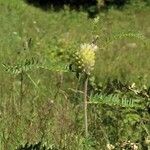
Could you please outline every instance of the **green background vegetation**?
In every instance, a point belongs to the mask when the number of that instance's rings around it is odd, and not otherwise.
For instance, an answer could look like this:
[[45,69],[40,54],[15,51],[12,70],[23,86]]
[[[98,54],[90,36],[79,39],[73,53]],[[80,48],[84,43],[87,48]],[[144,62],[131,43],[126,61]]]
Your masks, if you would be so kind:
[[[46,11],[28,4],[21,0],[0,0],[0,149],[5,150],[12,150],[27,143],[34,144],[41,141],[47,147],[54,147],[58,149],[73,150],[90,150],[94,149],[99,150],[105,150],[108,143],[115,145],[115,143],[129,140],[138,144],[140,150],[148,150],[144,139],[149,136],[150,129],[149,106],[149,98],[141,97],[129,92],[125,92],[118,87],[113,87],[113,81],[116,79],[123,84],[130,85],[134,83],[139,90],[146,86],[147,94],[150,94],[150,60],[150,12],[150,8],[145,1],[134,1],[131,5],[126,5],[121,10],[111,7],[107,10],[100,11],[97,15],[99,19],[98,25],[94,28],[93,19],[89,18],[89,14],[84,10],[77,11],[66,6],[58,11],[50,9]],[[79,48],[81,43],[91,43],[94,34],[100,35],[97,44],[99,49],[96,55],[96,64],[93,73],[95,80],[93,84],[101,91],[108,94],[116,94],[132,99],[140,99],[145,108],[125,108],[117,105],[113,106],[104,104],[92,105],[89,106],[89,129],[90,137],[87,141],[84,137],[82,94],[73,92],[77,85],[78,80],[74,74],[70,72],[63,73],[55,70],[60,66],[68,66],[72,59],[72,54]],[[6,71],[2,64],[13,66],[20,64],[26,60],[32,60],[33,57],[36,61],[32,61],[32,67],[22,75],[15,73]],[[122,38],[115,40],[118,35],[122,36],[127,33],[131,33],[136,34],[138,38],[134,37]],[[43,63],[47,66],[48,70],[36,67]],[[89,93],[96,92],[96,90],[89,87]],[[79,89],[82,91],[82,82]],[[50,66],[54,69],[49,71]],[[113,43],[109,44],[110,39]],[[109,88],[109,83],[112,89]]]

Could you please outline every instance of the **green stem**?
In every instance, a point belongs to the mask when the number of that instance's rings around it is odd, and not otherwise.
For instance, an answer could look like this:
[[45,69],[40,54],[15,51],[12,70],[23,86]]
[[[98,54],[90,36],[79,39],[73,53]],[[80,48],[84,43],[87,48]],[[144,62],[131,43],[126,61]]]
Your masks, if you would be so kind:
[[84,84],[84,118],[85,132],[85,136],[87,139],[88,135],[88,121],[87,108],[87,103],[88,105],[87,98],[87,93],[88,81],[88,77],[87,77]]
[[23,70],[20,75],[20,83],[21,81],[20,90],[20,110],[22,110],[23,96]]

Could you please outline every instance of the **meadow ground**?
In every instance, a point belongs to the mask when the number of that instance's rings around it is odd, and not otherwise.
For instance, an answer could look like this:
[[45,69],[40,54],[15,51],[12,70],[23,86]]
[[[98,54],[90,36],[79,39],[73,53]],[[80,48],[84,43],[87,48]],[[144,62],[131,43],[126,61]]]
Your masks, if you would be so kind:
[[[123,84],[132,85],[136,85],[137,89],[143,89],[147,90],[148,99],[143,99],[149,106],[150,84],[150,12],[150,7],[142,5],[128,6],[121,10],[117,10],[112,8],[107,11],[103,11],[98,14],[100,20],[95,28],[93,23],[93,19],[88,18],[88,12],[71,10],[67,7],[58,11],[49,10],[45,11],[28,4],[21,0],[0,0],[0,142],[0,148],[3,150],[12,150],[28,142],[33,144],[40,141],[48,147],[55,147],[55,149],[81,150],[83,149],[90,150],[94,149],[99,150],[105,150],[108,143],[115,145],[115,143],[129,140],[136,143],[141,150],[146,150],[148,147],[144,140],[149,136],[150,129],[149,124],[149,114],[147,105],[143,109],[123,108],[119,106],[95,105],[89,106],[89,129],[90,137],[88,140],[84,138],[84,133],[82,105],[82,95],[75,90],[77,85],[78,80],[74,74],[70,72],[63,73],[56,71],[50,71],[49,67],[54,68],[53,63],[57,66],[68,65],[72,59],[70,56],[79,48],[81,43],[90,43],[93,38],[93,34],[99,35],[99,39],[97,42],[99,49],[96,54],[96,64],[93,73],[97,84],[103,87],[107,86],[108,81],[112,81],[116,79]],[[11,69],[6,71],[4,65],[22,67],[21,63],[32,59],[31,66],[27,72],[18,73]],[[48,69],[37,68],[38,64],[45,63]],[[121,96],[127,94],[130,99],[134,98],[133,93],[120,93]],[[129,33],[132,36],[128,37]],[[109,42],[111,40],[114,42]]]

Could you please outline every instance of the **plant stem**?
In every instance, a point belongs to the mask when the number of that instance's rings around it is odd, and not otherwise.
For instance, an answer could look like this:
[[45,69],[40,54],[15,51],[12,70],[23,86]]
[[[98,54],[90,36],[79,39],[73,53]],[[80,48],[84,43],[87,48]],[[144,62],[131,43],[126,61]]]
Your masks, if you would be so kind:
[[85,132],[85,136],[87,139],[88,135],[88,121],[87,118],[88,120],[87,116],[88,118],[87,113],[87,103],[88,105],[87,98],[87,92],[88,82],[88,78],[87,76],[84,84],[84,118]]
[[22,110],[22,106],[23,98],[23,70],[20,75],[20,83],[21,81],[20,90],[20,112]]

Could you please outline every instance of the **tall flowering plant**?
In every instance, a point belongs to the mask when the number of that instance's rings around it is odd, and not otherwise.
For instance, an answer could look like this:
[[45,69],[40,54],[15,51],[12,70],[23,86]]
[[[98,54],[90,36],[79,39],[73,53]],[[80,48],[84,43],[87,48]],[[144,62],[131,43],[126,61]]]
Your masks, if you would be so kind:
[[94,43],[90,44],[88,44],[84,43],[86,44],[81,44],[80,48],[75,54],[75,63],[77,67],[80,71],[81,72],[85,75],[86,79],[85,77],[84,88],[84,118],[85,132],[85,136],[88,137],[88,122],[87,107],[88,102],[87,98],[88,84],[88,80],[92,70],[94,69],[95,61],[95,53],[98,48]]

